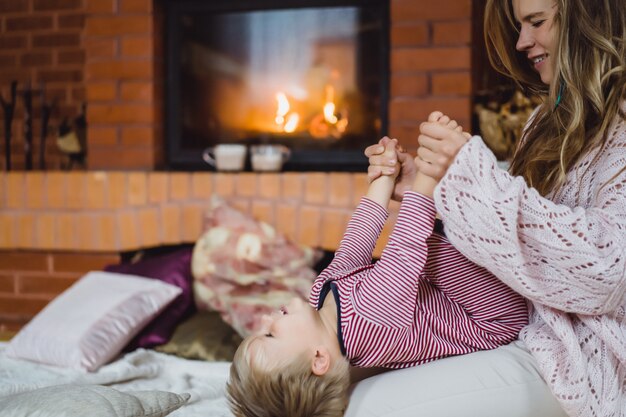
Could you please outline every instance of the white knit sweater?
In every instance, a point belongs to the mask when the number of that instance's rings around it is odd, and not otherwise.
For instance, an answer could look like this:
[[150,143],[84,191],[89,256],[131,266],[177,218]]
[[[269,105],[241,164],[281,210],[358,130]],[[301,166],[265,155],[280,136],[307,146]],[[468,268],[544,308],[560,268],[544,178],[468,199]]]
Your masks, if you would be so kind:
[[607,146],[584,157],[568,174],[564,190],[545,198],[527,186],[523,178],[511,176],[497,167],[495,158],[479,137],[473,137],[461,150],[436,190],[436,206],[444,221],[446,234],[457,249],[476,263],[487,268],[504,282],[532,302],[530,323],[520,334],[537,361],[544,378],[569,416],[586,417],[626,417],[626,168],[626,122],[619,118],[612,125]]

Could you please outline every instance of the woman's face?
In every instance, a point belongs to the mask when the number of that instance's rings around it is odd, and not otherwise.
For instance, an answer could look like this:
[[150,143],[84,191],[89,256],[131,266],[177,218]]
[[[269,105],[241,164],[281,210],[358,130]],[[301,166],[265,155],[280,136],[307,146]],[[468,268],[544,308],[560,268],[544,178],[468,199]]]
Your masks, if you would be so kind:
[[521,52],[525,53],[534,69],[539,73],[542,82],[549,85],[553,81],[556,56],[557,40],[557,30],[554,20],[557,6],[554,0],[513,0],[513,9],[519,30],[519,37],[516,45],[516,49]]

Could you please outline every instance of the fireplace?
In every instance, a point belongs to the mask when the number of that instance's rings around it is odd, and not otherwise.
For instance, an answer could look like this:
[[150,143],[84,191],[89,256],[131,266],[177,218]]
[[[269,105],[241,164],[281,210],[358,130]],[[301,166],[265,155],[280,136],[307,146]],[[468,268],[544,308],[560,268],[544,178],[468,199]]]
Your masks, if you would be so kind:
[[166,121],[168,166],[173,169],[207,169],[201,156],[203,149],[222,143],[257,144],[279,144],[287,146],[292,152],[284,170],[297,171],[364,171],[367,162],[362,150],[387,132],[387,113],[389,74],[389,0],[256,0],[184,1],[168,0],[166,4]]

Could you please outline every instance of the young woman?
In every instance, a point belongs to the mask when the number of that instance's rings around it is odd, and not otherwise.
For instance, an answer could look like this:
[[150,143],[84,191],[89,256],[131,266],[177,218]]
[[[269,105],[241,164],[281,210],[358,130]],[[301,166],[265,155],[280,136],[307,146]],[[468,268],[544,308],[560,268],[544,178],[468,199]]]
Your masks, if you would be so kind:
[[[440,181],[434,196],[450,240],[460,252],[492,273],[531,302],[531,320],[520,337],[532,358],[511,358],[527,368],[536,366],[559,405],[570,416],[626,416],[626,69],[625,65],[626,9],[623,0],[487,0],[485,20],[485,34],[492,65],[517,81],[527,92],[543,96],[543,100],[526,127],[508,173],[498,168],[494,157],[478,136],[469,139],[426,122],[421,127],[417,162],[403,154],[391,157],[384,154],[379,143],[365,150],[370,160],[369,176],[372,180],[388,170],[395,157],[403,164],[395,192],[397,197],[417,170]],[[505,382],[517,378],[520,384],[530,386],[527,378],[504,371],[499,375]],[[524,415],[553,415],[539,408]],[[463,376],[464,370],[448,371],[448,378]],[[522,403],[534,408],[534,395]],[[486,392],[483,385],[476,387],[476,396]],[[475,412],[471,404],[467,415],[481,415]]]

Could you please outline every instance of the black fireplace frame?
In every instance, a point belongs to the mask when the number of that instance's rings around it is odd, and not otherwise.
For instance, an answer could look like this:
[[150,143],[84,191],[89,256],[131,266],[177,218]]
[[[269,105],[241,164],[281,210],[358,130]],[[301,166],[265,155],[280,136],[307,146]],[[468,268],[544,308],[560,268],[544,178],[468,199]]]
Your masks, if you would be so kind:
[[[388,112],[390,73],[390,33],[389,0],[209,0],[162,0],[164,6],[165,22],[165,100],[164,104],[167,168],[173,170],[207,170],[212,169],[202,160],[201,152],[186,150],[181,147],[182,130],[178,124],[180,117],[180,69],[178,65],[180,54],[180,30],[177,24],[180,14],[191,12],[243,12],[261,10],[271,10],[322,7],[379,6],[383,25],[380,37],[380,64],[382,69],[380,95],[380,133],[382,137],[388,133]],[[287,171],[325,171],[364,172],[367,166],[367,161],[363,154],[363,150],[335,150],[331,152],[322,150],[294,150],[289,160],[283,168]],[[378,138],[367,138],[367,143],[374,143]]]

